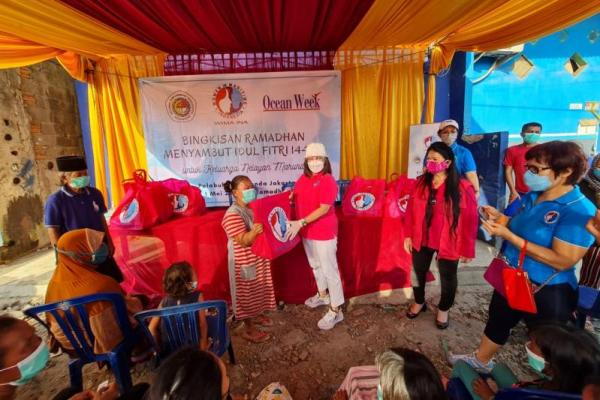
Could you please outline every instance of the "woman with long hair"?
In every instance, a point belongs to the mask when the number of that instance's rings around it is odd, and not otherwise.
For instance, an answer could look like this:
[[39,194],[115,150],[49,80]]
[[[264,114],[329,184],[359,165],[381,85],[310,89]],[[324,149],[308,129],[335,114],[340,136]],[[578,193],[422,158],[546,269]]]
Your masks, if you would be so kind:
[[426,309],[425,298],[425,289],[426,277],[433,257],[436,252],[441,280],[441,294],[435,325],[440,329],[445,329],[449,326],[448,313],[453,304],[457,287],[457,269],[459,260],[466,263],[474,258],[477,226],[477,203],[473,187],[467,180],[460,178],[455,167],[455,157],[451,148],[443,142],[435,142],[427,149],[425,173],[418,178],[415,190],[409,201],[405,226],[405,234],[404,249],[412,254],[413,268],[418,282],[413,282],[414,302],[407,312],[407,317],[413,319]]

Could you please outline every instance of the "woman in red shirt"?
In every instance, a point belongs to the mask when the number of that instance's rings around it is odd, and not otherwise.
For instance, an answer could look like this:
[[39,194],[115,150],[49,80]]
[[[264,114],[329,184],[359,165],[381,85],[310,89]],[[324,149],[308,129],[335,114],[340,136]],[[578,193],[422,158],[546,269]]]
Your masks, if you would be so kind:
[[334,203],[337,197],[338,189],[336,182],[331,174],[332,170],[324,145],[320,143],[307,144],[304,165],[304,173],[296,182],[292,196],[295,200],[295,209],[298,220],[289,222],[289,234],[292,239],[300,231],[305,251],[314,274],[318,289],[318,293],[306,300],[305,304],[312,309],[324,305],[329,305],[329,309],[317,324],[319,328],[325,330],[330,329],[343,320],[343,314],[340,307],[344,302],[343,290],[336,256],[338,223],[334,208]]
[[457,273],[458,261],[469,262],[474,258],[476,233],[478,225],[477,210],[477,203],[472,185],[464,179],[460,179],[454,165],[455,159],[452,149],[442,142],[436,142],[429,147],[426,154],[426,169],[424,174],[418,178],[415,190],[409,201],[405,226],[406,237],[404,245],[406,251],[412,253],[413,267],[418,282],[413,288],[415,301],[407,312],[407,317],[413,319],[426,309],[425,298],[425,282],[434,253],[436,253],[441,281],[441,295],[435,325],[440,329],[446,329],[448,325],[448,312],[454,301],[457,285]]

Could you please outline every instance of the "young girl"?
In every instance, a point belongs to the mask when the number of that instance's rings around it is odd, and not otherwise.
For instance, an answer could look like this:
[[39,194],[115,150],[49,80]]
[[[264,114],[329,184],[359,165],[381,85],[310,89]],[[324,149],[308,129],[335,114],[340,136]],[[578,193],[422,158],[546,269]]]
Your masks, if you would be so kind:
[[246,329],[242,335],[246,340],[256,343],[263,342],[270,338],[269,334],[257,328],[256,324],[263,326],[273,326],[273,321],[263,313],[276,308],[274,289],[269,260],[260,258],[251,252],[251,247],[258,235],[262,234],[263,230],[262,224],[253,222],[254,216],[247,204],[256,199],[256,190],[252,182],[248,177],[240,175],[224,183],[224,188],[227,193],[231,193],[235,200],[233,205],[226,211],[222,221],[222,226],[228,238],[228,266],[231,295],[235,318],[243,321]]
[[413,282],[414,301],[407,313],[407,317],[411,319],[416,318],[425,308],[425,287],[426,277],[434,254],[437,253],[438,264],[441,281],[441,295],[435,325],[440,329],[445,329],[449,326],[447,313],[453,304],[457,287],[457,269],[459,260],[467,262],[474,258],[476,233],[478,224],[477,213],[477,204],[473,187],[467,180],[460,178],[455,167],[455,156],[451,148],[442,142],[435,142],[428,149],[426,155],[426,171],[417,181],[415,191],[409,202],[405,227],[406,238],[404,244],[405,251],[412,253],[413,267],[418,282]]
[[[179,262],[171,265],[165,272],[163,279],[163,289],[166,294],[159,306],[161,308],[194,303],[204,301],[201,292],[197,290],[197,275],[189,263],[185,262]],[[165,324],[160,321],[161,317],[155,317],[150,320],[149,329],[156,342],[161,345],[161,350],[167,353],[175,349],[169,349],[167,332]],[[208,329],[205,311],[198,311],[198,317],[200,338],[200,350],[208,350]]]

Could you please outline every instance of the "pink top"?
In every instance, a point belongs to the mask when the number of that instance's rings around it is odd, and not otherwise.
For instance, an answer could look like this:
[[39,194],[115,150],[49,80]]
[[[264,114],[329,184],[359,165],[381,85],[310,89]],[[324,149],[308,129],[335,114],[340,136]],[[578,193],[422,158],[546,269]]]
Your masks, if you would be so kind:
[[524,175],[526,171],[525,163],[526,165],[525,153],[532,147],[529,147],[524,144],[520,144],[509,148],[506,150],[503,164],[506,166],[510,166],[513,168],[515,177],[515,187],[518,192],[522,194],[526,193],[530,191],[529,187],[525,184],[524,179]]
[[316,174],[309,178],[303,175],[297,181],[294,188],[295,210],[297,219],[303,219],[321,206],[322,204],[332,206],[326,214],[303,228],[300,233],[304,238],[314,240],[330,240],[337,237],[338,227],[338,221],[335,213],[334,204],[338,192],[338,188],[334,178],[329,174]]

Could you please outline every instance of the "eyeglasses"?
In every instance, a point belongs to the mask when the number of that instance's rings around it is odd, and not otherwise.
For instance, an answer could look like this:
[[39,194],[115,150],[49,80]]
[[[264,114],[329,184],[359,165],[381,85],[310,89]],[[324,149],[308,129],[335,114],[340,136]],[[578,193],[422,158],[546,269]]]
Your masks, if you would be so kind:
[[534,174],[538,174],[542,171],[551,169],[551,167],[539,167],[532,165],[530,165],[526,164],[525,166],[527,170]]

